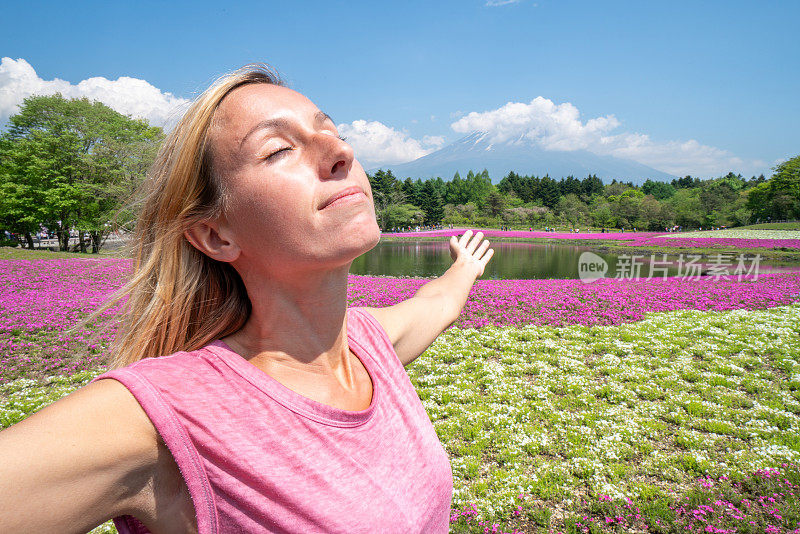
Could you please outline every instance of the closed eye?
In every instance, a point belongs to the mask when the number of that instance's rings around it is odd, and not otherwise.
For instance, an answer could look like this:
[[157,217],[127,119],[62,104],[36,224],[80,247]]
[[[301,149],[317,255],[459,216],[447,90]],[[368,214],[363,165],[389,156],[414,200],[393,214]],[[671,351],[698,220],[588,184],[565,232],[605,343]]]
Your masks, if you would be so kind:
[[262,159],[266,160],[270,160],[275,159],[275,158],[287,153],[294,149],[290,146],[286,146],[279,149],[273,152],[264,158]]

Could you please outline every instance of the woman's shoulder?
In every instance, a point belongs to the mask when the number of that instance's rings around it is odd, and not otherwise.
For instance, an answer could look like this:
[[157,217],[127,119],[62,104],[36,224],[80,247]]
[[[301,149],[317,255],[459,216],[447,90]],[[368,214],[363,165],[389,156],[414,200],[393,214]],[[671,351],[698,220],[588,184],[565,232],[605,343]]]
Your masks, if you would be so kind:
[[129,374],[144,375],[152,375],[180,373],[188,369],[192,369],[196,372],[203,367],[203,362],[207,362],[209,349],[212,343],[199,349],[191,351],[178,351],[167,355],[143,358],[122,367],[110,369],[97,377],[92,381],[108,377],[115,378]]
[[400,372],[403,368],[390,337],[381,321],[379,313],[373,313],[375,308],[356,307],[349,308],[348,321],[348,335],[349,339],[359,344],[388,371],[392,374]]
[[116,380],[100,380],[89,385],[85,394],[91,396],[91,402],[114,408],[105,421],[106,428],[114,428],[114,463],[126,461],[136,467],[124,475],[125,487],[131,488],[131,494],[115,513],[115,517],[129,515],[163,531],[174,531],[191,527],[187,532],[197,532],[197,522],[194,516],[194,507],[176,461],[155,424],[133,393],[122,383]]
[[379,320],[380,316],[376,313],[374,308],[362,307],[350,307],[348,310],[348,334],[364,337],[368,336],[377,340],[387,343],[391,346],[391,341],[384,327]]
[[139,403],[154,422],[170,420],[174,411],[190,410],[205,396],[211,393],[225,378],[215,366],[211,356],[205,348],[188,352],[183,351],[164,356],[145,358],[122,367],[107,370],[92,379],[91,384],[108,378],[120,383]]
[[[16,494],[23,497],[7,496],[19,514],[17,521],[39,525],[36,531],[67,531],[77,516],[88,523],[99,524],[108,517],[129,513],[138,509],[143,492],[152,480],[159,456],[158,433],[136,400],[122,385],[110,380],[101,380],[78,389],[3,432],[0,449],[5,455],[28,458],[21,467],[7,466],[3,475],[15,478]],[[67,492],[81,495],[81,500],[62,499]],[[42,509],[48,510],[46,517],[41,514]],[[37,451],[33,456],[25,451]]]

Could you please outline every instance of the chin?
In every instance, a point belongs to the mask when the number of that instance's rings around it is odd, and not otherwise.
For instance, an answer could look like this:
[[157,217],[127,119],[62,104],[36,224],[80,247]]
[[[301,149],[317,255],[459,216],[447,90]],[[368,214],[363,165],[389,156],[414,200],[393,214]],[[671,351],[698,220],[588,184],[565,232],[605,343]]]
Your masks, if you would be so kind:
[[357,257],[367,252],[375,247],[380,240],[381,232],[377,222],[373,219],[370,224],[365,224],[363,228],[363,232],[360,233],[362,243],[360,248],[361,250],[356,257]]
[[364,213],[363,218],[359,217],[358,221],[355,225],[354,233],[357,232],[364,242],[364,246],[368,247],[363,251],[365,252],[375,247],[379,241],[381,236],[381,231],[374,214],[374,209],[370,204],[370,209]]

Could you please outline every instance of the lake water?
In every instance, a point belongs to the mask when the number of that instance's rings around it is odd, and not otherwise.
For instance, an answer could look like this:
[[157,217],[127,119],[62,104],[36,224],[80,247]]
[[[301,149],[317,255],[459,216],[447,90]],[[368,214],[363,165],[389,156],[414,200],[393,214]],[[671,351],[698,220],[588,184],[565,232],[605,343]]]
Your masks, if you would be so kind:
[[[615,277],[619,266],[621,277],[630,278],[632,270],[623,266],[626,262],[629,266],[631,261],[621,258],[619,254],[602,253],[585,246],[515,242],[492,242],[491,246],[496,252],[487,267],[487,271],[482,278],[495,279],[570,279],[579,278],[579,260],[584,252],[591,251],[605,261],[608,267],[605,277]],[[354,274],[369,275],[427,277],[439,276],[452,264],[447,241],[436,241],[394,242],[386,241],[378,244],[374,249],[354,260],[350,272]],[[662,255],[658,254],[653,259],[650,255],[637,257],[635,263],[641,264],[639,276],[645,277],[650,276],[650,268],[654,269],[654,277],[663,277],[664,268],[668,276],[685,275],[689,256],[667,255],[667,263],[662,263]],[[784,270],[789,267],[773,263],[767,264],[761,259],[758,272]],[[734,255],[729,271],[732,275],[739,261]],[[747,269],[752,266],[752,257],[748,257],[744,264]],[[795,264],[791,270],[799,269]],[[679,273],[679,267],[685,269]],[[651,265],[651,258],[656,261]]]

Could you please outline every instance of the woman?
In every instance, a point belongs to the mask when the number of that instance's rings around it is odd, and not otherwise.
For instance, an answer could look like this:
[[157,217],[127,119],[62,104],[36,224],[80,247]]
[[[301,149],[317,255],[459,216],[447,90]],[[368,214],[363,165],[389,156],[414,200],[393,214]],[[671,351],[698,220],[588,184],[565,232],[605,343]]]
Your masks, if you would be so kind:
[[346,308],[347,273],[353,259],[374,247],[380,238],[368,178],[331,119],[305,97],[285,87],[266,67],[248,66],[222,78],[198,98],[166,140],[148,179],[149,192],[137,223],[135,275],[115,299],[128,299],[110,370],[87,385],[0,434],[0,532],[84,532],[113,517],[120,532],[182,533],[275,532],[447,532],[453,484],[448,459],[403,368],[421,353],[459,316],[471,287],[493,254],[481,233],[450,239],[453,264],[443,276],[423,286],[412,298],[384,309]]

